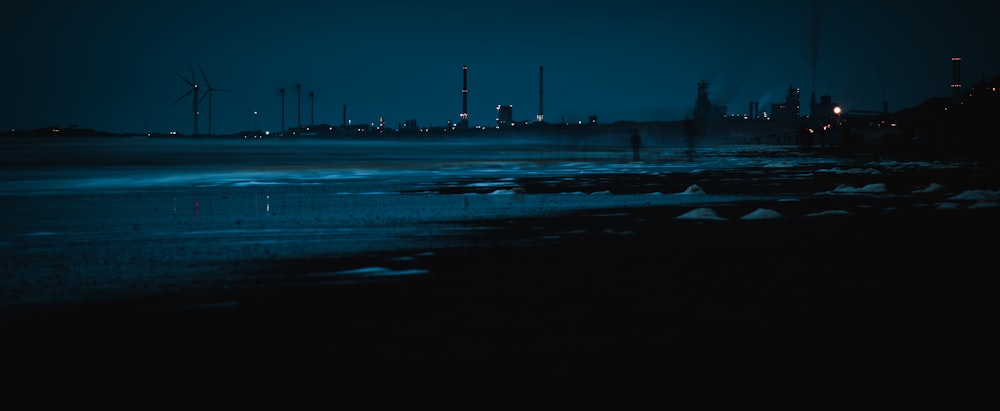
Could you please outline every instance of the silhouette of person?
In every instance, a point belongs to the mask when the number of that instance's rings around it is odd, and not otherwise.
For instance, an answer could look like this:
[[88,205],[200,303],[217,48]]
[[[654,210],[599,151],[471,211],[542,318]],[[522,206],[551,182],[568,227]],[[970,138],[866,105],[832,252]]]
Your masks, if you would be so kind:
[[634,128],[632,131],[631,140],[631,145],[633,153],[633,161],[640,161],[640,157],[639,153],[641,145],[641,139],[638,128]]

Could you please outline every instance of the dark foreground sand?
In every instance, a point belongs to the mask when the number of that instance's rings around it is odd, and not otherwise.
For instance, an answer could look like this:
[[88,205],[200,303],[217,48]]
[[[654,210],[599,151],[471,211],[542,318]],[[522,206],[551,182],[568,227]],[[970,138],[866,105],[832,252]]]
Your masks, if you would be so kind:
[[[512,370],[529,375],[636,375],[635,371],[686,375],[691,372],[722,376],[738,370],[748,374],[767,370],[808,377],[848,374],[849,379],[873,382],[886,378],[927,386],[958,381],[974,389],[985,382],[961,370],[986,366],[993,350],[992,276],[996,266],[997,208],[939,210],[930,202],[845,197],[782,203],[742,203],[712,207],[729,221],[676,219],[691,206],[579,211],[560,216],[465,222],[472,229],[455,245],[420,254],[398,251],[343,258],[277,259],[247,263],[241,270],[253,286],[204,294],[156,295],[143,300],[47,308],[4,323],[4,344],[28,363],[128,364],[135,371],[206,369],[227,375],[307,369],[332,375],[422,375],[430,371],[472,376]],[[429,273],[356,282],[324,281],[299,275],[344,267],[378,267],[395,270],[424,269]],[[766,190],[767,184],[751,185],[752,176],[727,176],[729,183],[712,186],[715,191]],[[761,207],[778,210],[785,218],[746,221],[736,218]],[[649,177],[617,175],[608,183],[619,193]],[[850,215],[805,216],[819,210],[851,210]],[[809,183],[832,188],[840,176]],[[520,182],[528,191],[546,189],[526,180]],[[986,175],[973,184],[989,183],[993,177]],[[678,188],[698,181],[676,181]],[[913,184],[926,184],[922,175]]]

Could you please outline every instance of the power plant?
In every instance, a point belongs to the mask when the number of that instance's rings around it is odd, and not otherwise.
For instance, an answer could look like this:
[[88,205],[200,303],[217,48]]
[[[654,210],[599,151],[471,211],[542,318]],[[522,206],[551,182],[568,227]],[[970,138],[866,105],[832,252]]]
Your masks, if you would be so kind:
[[[797,118],[801,116],[800,109],[799,89],[790,86],[785,101],[778,103],[772,103],[768,113],[761,112],[759,101],[750,101],[746,115],[733,116],[728,114],[726,106],[714,104],[710,101],[708,94],[708,82],[703,80],[698,83],[697,94],[692,114],[695,121],[707,121],[743,119],[760,120]],[[385,129],[384,118],[379,119],[377,130],[383,131],[417,132],[439,130],[469,129],[468,72],[468,65],[462,65],[461,108],[459,121],[454,124],[449,119],[447,127],[417,127],[415,119],[408,119],[395,129]],[[193,93],[192,105],[194,128],[194,135],[198,136],[199,101],[205,97],[209,97],[209,134],[211,134],[211,95],[213,91],[231,91],[209,87],[207,95],[199,96],[199,85],[194,82],[193,65],[191,79],[176,74],[192,88],[180,98],[182,99]],[[281,99],[280,129],[282,134],[289,132],[293,135],[309,135],[302,132],[304,126],[302,122],[302,85],[296,82],[295,86],[297,101],[296,129],[287,129],[285,123],[285,88],[278,89]],[[511,126],[517,123],[531,124],[531,121],[519,121],[514,118],[512,104],[497,104],[496,127]],[[544,97],[544,65],[538,65],[538,109],[534,119],[535,124],[545,124]],[[343,104],[341,127],[323,127],[332,133],[351,130],[356,133],[362,133],[369,130],[368,125],[351,128],[347,116],[347,104]],[[957,99],[961,97],[961,88],[959,67],[961,59],[957,57],[952,59],[954,67],[953,96]],[[826,112],[830,103],[829,96],[823,96],[823,102],[816,102],[814,94],[810,103],[813,112]],[[310,102],[310,129],[318,128],[315,123],[315,93],[310,91],[308,95]],[[590,115],[586,121],[587,125],[597,125],[597,115]],[[207,86],[208,80],[202,69],[202,75]],[[475,127],[482,128],[482,124]]]
[[[753,100],[748,103],[746,114],[728,114],[726,106],[713,103],[709,98],[709,83],[703,79],[697,83],[697,91],[693,109],[681,120],[648,122],[663,130],[674,130],[661,135],[676,133],[682,122],[686,128],[691,119],[697,122],[697,131],[700,135],[722,137],[733,133],[745,135],[773,129],[772,136],[781,136],[789,120],[814,128],[849,120],[858,125],[862,117],[867,121],[877,118],[883,122],[893,114],[888,112],[888,101],[884,100],[880,111],[846,110],[833,101],[829,95],[817,96],[814,91],[809,98],[809,115],[802,112],[800,90],[789,84],[784,100],[776,102],[764,102],[769,105],[768,111],[761,111],[760,101]],[[326,124],[316,125],[315,92],[308,91],[310,107],[310,123],[307,127],[302,121],[302,84],[296,83],[297,103],[296,128],[288,129],[285,125],[285,88],[278,89],[281,99],[281,134],[290,136],[329,135],[343,133],[364,134],[370,131],[408,133],[441,132],[469,129],[468,65],[462,65],[461,108],[459,122],[447,121],[447,126],[418,127],[416,119],[407,119],[393,128],[386,128],[386,118],[381,117],[375,122],[362,122],[352,125],[347,118],[347,103],[342,107],[342,121],[339,127]],[[596,114],[589,115],[586,121],[545,123],[544,90],[544,65],[538,65],[538,109],[533,121],[514,119],[513,104],[495,104],[497,110],[495,127],[480,124],[472,127],[478,130],[497,128],[512,129],[516,124],[533,125],[551,130],[555,126],[589,126],[584,133],[604,133],[616,128],[617,124],[599,125]],[[201,85],[197,83],[192,65],[191,76],[187,77],[175,72],[191,88],[175,102],[192,97],[193,133],[198,137],[199,103],[207,97],[209,101],[209,135],[212,135],[212,95],[214,91],[232,91],[212,88],[203,68],[200,72],[209,92],[200,94]],[[960,57],[951,57],[952,68],[951,96],[938,100],[958,104],[964,102]],[[539,128],[515,127],[523,132],[536,132]],[[254,127],[257,127],[257,111],[254,115]],[[740,122],[751,119],[754,123]]]

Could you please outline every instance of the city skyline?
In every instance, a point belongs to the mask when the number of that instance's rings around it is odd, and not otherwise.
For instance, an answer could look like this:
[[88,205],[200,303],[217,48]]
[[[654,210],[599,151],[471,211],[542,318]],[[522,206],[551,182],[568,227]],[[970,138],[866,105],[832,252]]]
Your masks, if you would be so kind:
[[533,121],[539,110],[539,66],[544,67],[545,121],[578,122],[595,115],[600,122],[681,120],[692,112],[700,80],[708,83],[709,98],[732,114],[742,114],[753,100],[765,108],[784,99],[788,86],[800,88],[805,115],[811,93],[830,96],[847,110],[881,110],[885,100],[892,111],[916,105],[929,98],[950,95],[951,57],[961,57],[963,87],[1000,72],[1000,58],[988,51],[1000,34],[988,20],[998,6],[963,2],[891,2],[868,6],[861,2],[777,2],[770,10],[737,1],[650,7],[638,2],[599,3],[511,2],[501,9],[446,1],[420,5],[390,2],[373,9],[361,4],[331,6],[306,2],[188,5],[88,5],[57,1],[36,5],[14,5],[14,23],[3,28],[11,59],[3,69],[5,88],[0,126],[11,130],[70,125],[114,132],[193,132],[191,102],[179,99],[191,87],[183,81],[192,70],[197,81],[204,70],[213,87],[231,91],[213,95],[211,121],[206,86],[201,80],[198,132],[233,133],[256,128],[273,131],[313,122],[339,125],[345,118],[353,124],[378,125],[381,118],[389,128],[413,119],[421,128],[459,122],[462,109],[463,65],[468,67],[469,126],[494,126],[499,105],[512,106],[514,121]]

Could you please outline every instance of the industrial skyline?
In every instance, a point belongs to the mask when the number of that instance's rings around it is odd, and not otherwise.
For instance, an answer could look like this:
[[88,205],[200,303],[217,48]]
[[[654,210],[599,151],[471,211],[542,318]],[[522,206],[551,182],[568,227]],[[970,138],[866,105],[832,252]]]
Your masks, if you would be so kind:
[[[792,85],[788,86],[785,98],[771,103],[769,108],[761,110],[759,101],[750,101],[745,112],[731,112],[726,105],[713,103],[708,93],[709,85],[707,81],[702,80],[697,83],[696,97],[691,111],[680,118],[666,120],[677,121],[686,119],[705,120],[716,118],[737,117],[748,119],[785,119],[799,117],[828,117],[831,110],[835,107],[840,110],[840,105],[834,102],[831,95],[817,96],[815,92],[810,93],[808,101],[802,102],[801,88]],[[316,123],[315,118],[315,92],[309,92],[311,116],[309,124],[303,124],[301,120],[301,84],[296,84],[298,99],[297,110],[298,116],[295,128],[285,128],[282,114],[282,128],[267,132],[284,133],[294,130],[306,133],[310,127],[324,125],[336,127],[343,131],[355,126],[362,127],[353,129],[358,132],[385,129],[397,131],[417,128],[417,119],[408,119],[400,122],[394,127],[385,123],[384,117],[380,117],[378,122],[364,123],[354,123],[348,120],[347,103],[342,106],[342,119],[339,124],[332,121]],[[537,113],[533,120],[515,117],[513,104],[496,104],[496,115],[492,120],[486,119],[473,127],[484,128],[510,126],[516,123],[544,123],[544,66],[539,65]],[[461,94],[461,109],[458,123],[436,124],[425,124],[418,128],[466,129],[470,127],[468,109],[469,88],[468,83],[468,66],[464,64],[461,68],[462,75]],[[952,81],[949,85],[952,92],[952,100],[957,103],[961,101],[964,88],[961,78],[961,57],[951,57]],[[197,85],[187,82],[193,86],[195,97],[194,135],[198,135]],[[872,112],[891,113],[888,100],[884,100],[880,110],[856,110],[860,112]],[[586,120],[579,119],[576,123],[596,123],[598,115],[589,115]],[[282,87],[282,112],[284,115],[284,91]],[[239,131],[242,132],[259,130],[255,128]],[[209,88],[209,102],[211,107],[211,88]],[[203,79],[209,83],[202,70]],[[562,123],[571,124],[563,119]]]
[[[307,123],[396,125],[415,120],[421,127],[460,122],[463,112],[470,126],[494,124],[498,105],[512,105],[517,121],[576,122],[595,116],[602,122],[679,120],[692,113],[698,81],[706,81],[712,101],[737,114],[756,101],[763,111],[784,100],[788,86],[798,87],[804,97],[831,95],[848,110],[881,110],[885,101],[893,111],[918,104],[929,97],[951,95],[951,57],[962,56],[961,83],[969,84],[1000,71],[1000,55],[993,53],[1000,30],[991,20],[1000,6],[967,1],[939,2],[782,1],[762,5],[730,1],[653,5],[639,1],[566,3],[511,0],[503,9],[454,1],[330,4],[308,1],[229,3],[94,4],[60,1],[11,4],[9,24],[2,27],[7,63],[0,68],[6,98],[0,100],[0,128],[15,129],[70,125],[116,132],[193,132],[193,104],[172,103],[187,90],[174,74],[200,65],[211,81],[235,92],[207,94],[207,82],[199,92],[199,132],[223,133],[254,129],[281,130]],[[459,106],[459,67],[469,67],[464,109]],[[287,102],[280,90],[297,86],[295,100]]]
[[[396,131],[415,128],[444,128],[453,129],[484,128],[507,126],[517,123],[552,123],[544,119],[544,66],[539,65],[537,114],[532,119],[514,116],[514,106],[510,104],[497,104],[494,118],[484,119],[479,123],[469,123],[468,99],[469,95],[468,78],[469,66],[462,65],[461,109],[458,123],[453,123],[449,120],[446,124],[419,124],[416,118],[399,121],[395,126],[387,124],[384,117],[372,122],[352,122],[348,116],[348,104],[342,104],[342,117],[339,124],[331,119],[317,122],[315,115],[315,92],[308,91],[310,116],[309,123],[302,123],[302,85],[296,82],[296,127],[286,127],[286,119],[284,88],[279,89],[281,104],[281,127],[271,130],[258,127],[259,111],[253,111],[254,127],[236,131],[235,134],[256,131],[268,133],[308,132],[311,126],[329,125],[344,130],[357,125],[356,131],[387,129]],[[835,105],[830,95],[818,96],[812,91],[806,104],[802,102],[801,89],[793,85],[788,86],[786,98],[770,103],[769,108],[761,110],[759,101],[748,101],[747,111],[732,111],[724,104],[714,104],[709,95],[709,82],[702,80],[697,83],[696,97],[691,110],[679,118],[667,119],[662,121],[678,121],[686,119],[707,119],[731,116],[751,119],[786,118],[815,116],[820,109],[823,116]],[[203,68],[198,66],[205,86],[196,81],[192,65],[192,74],[190,79],[175,71],[176,75],[191,87],[174,104],[190,97],[192,104],[193,124],[191,134],[173,129],[168,131],[150,130],[141,133],[194,135],[216,135],[212,131],[212,91],[230,92],[235,90],[212,88]],[[952,72],[952,81],[948,86],[952,93],[951,98],[956,102],[960,102],[964,88],[961,75],[961,57],[950,57]],[[592,114],[586,118],[567,122],[565,118],[556,123],[596,123],[599,116]],[[201,117],[207,115],[208,127],[206,131],[198,126]],[[884,100],[880,112],[890,113],[888,100]],[[200,108],[207,98],[208,112],[203,112]],[[208,90],[199,97],[199,91],[203,88]],[[632,119],[619,119],[626,121],[636,121]],[[879,110],[857,110],[871,112]]]

